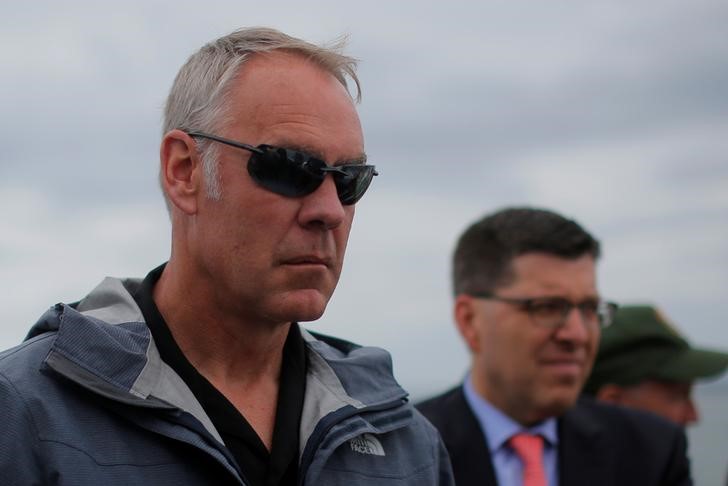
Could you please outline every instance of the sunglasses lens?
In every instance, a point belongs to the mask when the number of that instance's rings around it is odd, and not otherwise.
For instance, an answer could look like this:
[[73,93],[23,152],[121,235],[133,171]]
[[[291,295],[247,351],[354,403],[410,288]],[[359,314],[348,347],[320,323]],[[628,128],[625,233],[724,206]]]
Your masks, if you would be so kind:
[[372,180],[375,171],[373,166],[357,165],[349,165],[341,168],[346,174],[338,173],[334,173],[335,182],[340,201],[345,205],[351,205],[356,203],[364,194],[368,188]]
[[309,194],[316,190],[324,180],[325,174],[305,165],[305,157],[301,152],[271,147],[261,147],[265,153],[254,153],[249,160],[248,167],[249,173],[254,180],[263,187],[275,193],[289,197],[298,197]]
[[334,171],[322,161],[308,156],[298,151],[266,146],[260,146],[264,153],[253,153],[248,163],[248,172],[257,183],[268,190],[287,197],[299,197],[312,193],[322,184],[327,172],[331,172],[334,178],[338,196],[342,204],[349,205],[356,203],[367,190],[375,173],[374,166],[358,165],[348,165],[340,166]]

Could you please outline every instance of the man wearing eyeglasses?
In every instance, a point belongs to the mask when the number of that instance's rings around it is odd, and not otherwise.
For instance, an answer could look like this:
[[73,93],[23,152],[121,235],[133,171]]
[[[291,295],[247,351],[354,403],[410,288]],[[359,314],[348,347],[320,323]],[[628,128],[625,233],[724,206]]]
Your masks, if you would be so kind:
[[355,206],[377,173],[366,161],[361,125],[345,83],[348,77],[359,87],[354,60],[335,49],[319,47],[269,28],[239,30],[207,45],[190,57],[175,79],[166,105],[159,178],[172,220],[172,248],[169,260],[142,279],[106,279],[79,303],[55,305],[32,329],[25,343],[0,355],[0,405],[4,425],[0,443],[0,484],[113,485],[413,485],[453,484],[449,459],[436,431],[413,407],[393,377],[388,353],[308,332],[296,323],[321,317],[339,279]]
[[508,208],[486,216],[469,227],[458,241],[453,260],[454,316],[457,327],[472,355],[472,365],[462,385],[419,405],[420,410],[439,429],[450,455],[458,486],[481,485],[567,486],[594,485],[691,485],[684,433],[680,429],[649,415],[626,411],[584,399],[577,400],[591,368],[599,342],[600,328],[609,324],[617,306],[602,299],[597,289],[595,264],[600,254],[600,244],[577,223],[550,211],[531,208]]

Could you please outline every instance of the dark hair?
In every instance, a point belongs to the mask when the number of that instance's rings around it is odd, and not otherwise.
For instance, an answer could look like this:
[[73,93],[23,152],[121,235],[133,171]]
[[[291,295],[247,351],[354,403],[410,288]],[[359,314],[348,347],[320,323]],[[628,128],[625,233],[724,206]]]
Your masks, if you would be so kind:
[[514,258],[526,253],[541,252],[569,259],[574,259],[588,254],[597,259],[600,254],[600,243],[577,223],[549,210],[524,207],[502,209],[484,217],[470,226],[459,238],[453,257],[453,286],[454,294],[490,292],[513,277],[511,263]]

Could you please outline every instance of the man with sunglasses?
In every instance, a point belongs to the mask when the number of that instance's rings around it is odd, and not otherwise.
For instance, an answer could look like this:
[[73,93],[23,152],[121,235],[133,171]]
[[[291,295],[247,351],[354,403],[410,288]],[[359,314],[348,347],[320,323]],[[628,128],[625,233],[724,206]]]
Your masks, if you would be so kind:
[[377,173],[367,162],[360,123],[345,81],[351,78],[359,89],[354,60],[333,48],[323,48],[268,28],[238,30],[209,44],[190,57],[176,77],[166,104],[159,179],[172,220],[172,246],[170,260],[141,279],[107,279],[78,303],[56,305],[39,320],[21,346],[0,355],[0,403],[5,425],[0,444],[0,484],[120,485],[139,484],[222,485],[418,485],[453,484],[448,457],[435,429],[414,409],[392,375],[390,356],[384,351],[310,333],[296,323],[320,318],[338,281],[355,206]]
[[680,429],[647,414],[623,410],[578,397],[591,368],[599,342],[600,328],[609,324],[617,306],[602,299],[597,291],[595,263],[600,254],[600,243],[575,222],[550,211],[531,208],[508,208],[487,216],[470,226],[459,239],[453,258],[454,316],[457,327],[472,355],[472,366],[462,385],[417,406],[440,431],[450,455],[457,485],[461,486],[478,485],[570,486],[591,485],[691,485],[684,433]]

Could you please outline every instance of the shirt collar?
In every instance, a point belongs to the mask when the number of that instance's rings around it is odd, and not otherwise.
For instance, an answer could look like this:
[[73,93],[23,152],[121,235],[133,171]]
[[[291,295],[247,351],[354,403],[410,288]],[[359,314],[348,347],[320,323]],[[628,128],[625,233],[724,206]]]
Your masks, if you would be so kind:
[[524,432],[544,437],[550,446],[558,445],[557,422],[556,418],[552,417],[530,427],[526,427],[516,422],[477,393],[473,387],[469,372],[464,381],[463,387],[466,400],[470,406],[479,422],[483,431],[487,431],[485,435],[491,454],[498,450],[516,433]]

